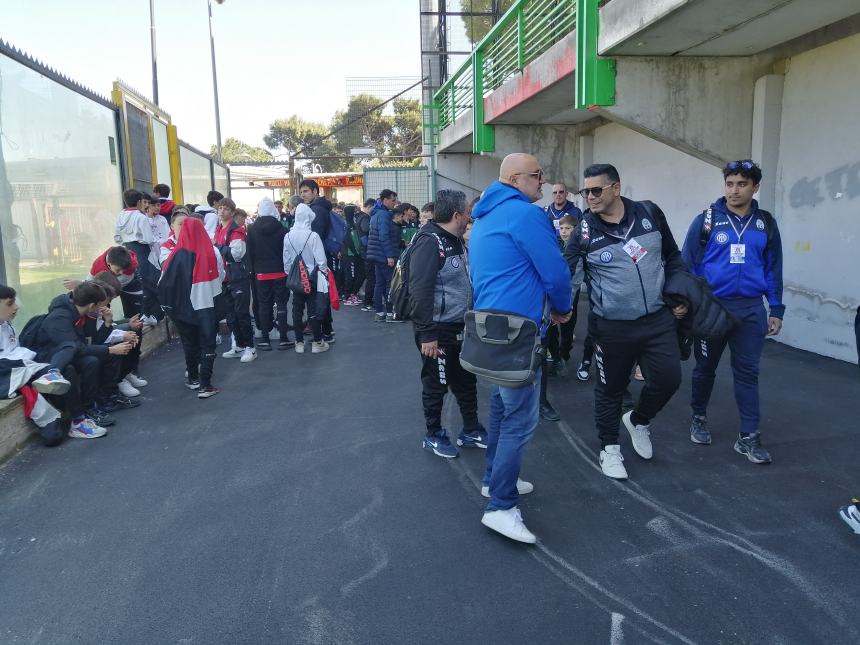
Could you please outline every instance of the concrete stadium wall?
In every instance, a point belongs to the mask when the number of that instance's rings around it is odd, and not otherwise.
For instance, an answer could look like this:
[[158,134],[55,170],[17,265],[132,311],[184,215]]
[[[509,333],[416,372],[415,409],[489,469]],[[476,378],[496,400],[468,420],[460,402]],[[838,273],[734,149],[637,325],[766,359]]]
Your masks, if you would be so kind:
[[779,221],[785,255],[784,269],[786,313],[783,342],[824,355],[851,361],[857,360],[852,319],[860,300],[860,272],[857,249],[860,238],[860,130],[856,109],[860,100],[860,34],[793,56],[787,64],[784,84],[775,215]]

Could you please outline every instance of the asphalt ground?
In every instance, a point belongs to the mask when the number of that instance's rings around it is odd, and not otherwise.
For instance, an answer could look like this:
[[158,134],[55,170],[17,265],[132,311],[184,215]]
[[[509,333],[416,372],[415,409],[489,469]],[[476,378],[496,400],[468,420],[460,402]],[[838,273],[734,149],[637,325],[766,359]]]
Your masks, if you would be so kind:
[[[252,365],[218,358],[214,372],[218,395],[202,402],[184,387],[181,349],[175,341],[144,362],[141,372],[149,381],[139,409],[117,413],[118,423],[103,440],[69,440],[55,450],[33,445],[0,469],[0,643],[238,644],[537,643],[801,643],[860,643],[860,536],[852,535],[837,517],[837,507],[860,492],[857,415],[860,386],[857,367],[768,343],[762,363],[762,431],[775,463],[757,466],[732,451],[737,422],[727,358],[723,362],[710,412],[713,446],[697,446],[688,441],[689,362],[681,390],[652,426],[655,455],[650,463],[637,458],[625,437],[622,445],[631,479],[621,483],[602,476],[595,462],[599,446],[593,424],[592,386],[571,378],[550,380],[550,399],[563,415],[562,423],[541,423],[526,453],[522,477],[535,483],[535,492],[520,501],[527,524],[540,538],[537,546],[518,545],[480,525],[484,500],[478,490],[485,452],[473,448],[445,461],[421,450],[420,364],[410,325],[374,324],[371,314],[350,307],[336,315],[337,343],[324,355],[266,352]],[[448,399],[444,418],[453,435],[461,429],[456,404]],[[578,361],[584,331],[580,323],[573,355]],[[486,420],[486,387],[481,387],[481,418]]]

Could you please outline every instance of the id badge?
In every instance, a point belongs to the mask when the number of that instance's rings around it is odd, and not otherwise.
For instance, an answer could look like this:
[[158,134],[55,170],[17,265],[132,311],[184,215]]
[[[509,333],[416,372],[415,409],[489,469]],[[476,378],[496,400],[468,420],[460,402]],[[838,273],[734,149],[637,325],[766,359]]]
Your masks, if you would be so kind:
[[731,244],[730,249],[730,264],[745,264],[745,244]]
[[630,239],[622,248],[630,257],[636,263],[647,254],[647,250],[638,243],[635,239]]

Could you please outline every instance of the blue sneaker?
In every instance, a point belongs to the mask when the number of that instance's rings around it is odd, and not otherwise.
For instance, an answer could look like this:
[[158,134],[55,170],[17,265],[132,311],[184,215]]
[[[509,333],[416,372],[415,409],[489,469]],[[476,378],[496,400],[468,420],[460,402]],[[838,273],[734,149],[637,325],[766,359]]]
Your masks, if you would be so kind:
[[477,428],[468,432],[465,429],[461,432],[456,441],[457,446],[468,448],[476,448],[487,449],[487,432],[481,425]]
[[451,443],[444,428],[431,435],[425,435],[423,442],[423,448],[434,453],[437,456],[445,458],[454,458],[458,456],[458,451]]
[[32,385],[35,390],[43,394],[51,394],[60,395],[64,394],[70,389],[71,383],[63,377],[60,371],[54,367],[38,378],[32,381]]

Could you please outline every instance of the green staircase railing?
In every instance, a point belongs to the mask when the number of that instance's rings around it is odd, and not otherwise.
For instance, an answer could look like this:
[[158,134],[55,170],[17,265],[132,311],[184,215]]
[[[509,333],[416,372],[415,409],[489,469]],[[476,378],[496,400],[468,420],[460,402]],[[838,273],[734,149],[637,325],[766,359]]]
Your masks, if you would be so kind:
[[495,147],[494,127],[484,122],[483,99],[499,87],[572,31],[577,32],[577,47],[575,104],[579,110],[595,105],[611,105],[614,99],[614,61],[597,57],[598,0],[518,0],[499,20],[482,40],[477,44],[471,55],[434,95],[440,131],[452,126],[458,117],[471,110],[473,131],[473,153],[492,152]]

